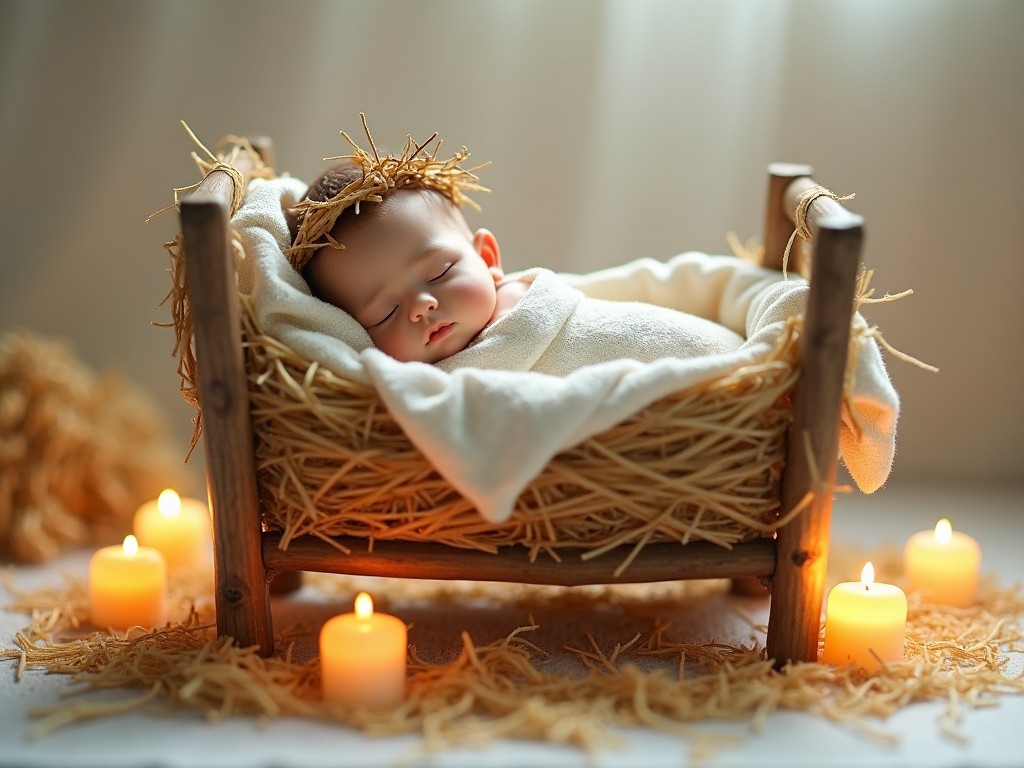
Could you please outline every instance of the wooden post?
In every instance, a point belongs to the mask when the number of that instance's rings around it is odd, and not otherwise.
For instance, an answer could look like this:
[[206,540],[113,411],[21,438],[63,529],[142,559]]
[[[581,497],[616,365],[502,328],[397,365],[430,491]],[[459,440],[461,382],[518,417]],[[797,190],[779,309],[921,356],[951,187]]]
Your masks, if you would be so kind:
[[503,547],[500,554],[421,541],[376,541],[369,551],[366,539],[335,537],[332,541],[350,547],[350,554],[343,554],[327,542],[312,536],[295,537],[285,551],[279,548],[280,534],[267,533],[263,535],[263,556],[267,567],[386,577],[447,580],[471,578],[475,580],[572,586],[588,584],[635,583],[681,579],[705,579],[737,576],[768,577],[775,568],[775,545],[770,539],[760,538],[736,544],[728,550],[709,542],[692,542],[682,547],[676,542],[649,543],[620,576],[614,574],[632,547],[625,545],[595,558],[584,560],[571,553],[563,553],[562,563],[543,556],[533,561],[526,546]]
[[[763,265],[772,269],[781,269],[786,246],[794,230],[793,218],[795,210],[795,205],[790,206],[785,191],[795,179],[810,176],[812,172],[811,166],[787,163],[773,163],[768,166],[769,182],[765,217],[764,240],[765,253]],[[790,267],[796,272],[795,265]]]
[[257,645],[264,656],[274,653],[266,574],[261,553],[261,530],[255,478],[253,442],[241,334],[241,326],[227,208],[233,181],[225,172],[213,172],[194,193],[180,203],[180,214],[199,375],[197,385],[202,413],[207,470],[214,522],[217,631],[244,646]]
[[[788,439],[788,458],[783,481],[782,511],[788,511],[812,493],[809,507],[777,533],[777,552],[766,651],[779,668],[789,661],[816,661],[828,552],[832,498],[838,460],[838,434],[855,287],[863,233],[863,219],[824,197],[822,203],[807,212],[814,231],[812,279],[801,339],[800,376],[794,395],[794,416]],[[800,178],[788,186],[785,197],[793,203],[801,191],[814,182]]]
[[[768,166],[768,185],[765,210],[764,241],[765,251],[762,266],[778,270],[782,268],[785,249],[795,227],[794,221],[795,205],[788,200],[786,193],[787,189],[795,179],[810,176],[813,169],[810,165],[786,163],[773,163]],[[736,578],[731,581],[731,592],[746,596],[767,596],[770,590],[759,578]],[[795,264],[790,266],[796,274]]]
[[276,164],[276,156],[272,140],[266,136],[256,136],[249,139],[250,144],[257,153],[264,164],[270,168],[274,168]]

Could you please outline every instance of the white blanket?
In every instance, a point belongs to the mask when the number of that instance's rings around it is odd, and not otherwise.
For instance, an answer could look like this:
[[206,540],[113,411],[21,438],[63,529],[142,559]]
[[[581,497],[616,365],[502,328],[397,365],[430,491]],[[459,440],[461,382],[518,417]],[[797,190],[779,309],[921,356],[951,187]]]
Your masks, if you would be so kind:
[[663,358],[701,358],[735,353],[744,344],[744,337],[720,323],[681,311],[643,302],[604,300],[587,296],[565,279],[546,269],[536,268],[520,275],[530,284],[526,293],[510,312],[482,331],[464,350],[434,364],[440,369],[448,372],[467,367],[543,373],[556,376],[566,376],[583,367],[614,360],[629,359],[644,363]]
[[[492,326],[475,344],[439,365],[397,361],[375,349],[364,329],[342,310],[316,299],[282,254],[290,239],[283,209],[293,205],[306,190],[301,181],[286,178],[253,182],[234,223],[247,257],[239,265],[239,288],[252,295],[255,311],[265,331],[339,376],[373,385],[400,427],[437,470],[491,522],[507,520],[520,493],[557,453],[609,428],[667,394],[723,375],[767,356],[789,316],[801,313],[806,303],[807,283],[727,257],[686,252],[664,263],[647,259],[585,275],[541,275],[537,301],[526,301]],[[570,317],[586,301],[566,284],[595,299],[650,302],[705,318],[746,338],[735,349],[692,358],[645,354],[644,359],[598,359],[582,367],[556,352],[558,347],[569,353],[583,345],[588,316]],[[840,441],[844,462],[862,491],[871,492],[883,485],[891,469],[899,404],[874,341],[862,338],[853,383],[854,410],[859,430],[844,420]],[[521,323],[537,334],[513,333]],[[477,367],[491,361],[508,370]],[[530,369],[543,360],[545,373]],[[559,295],[574,304],[569,312]]]

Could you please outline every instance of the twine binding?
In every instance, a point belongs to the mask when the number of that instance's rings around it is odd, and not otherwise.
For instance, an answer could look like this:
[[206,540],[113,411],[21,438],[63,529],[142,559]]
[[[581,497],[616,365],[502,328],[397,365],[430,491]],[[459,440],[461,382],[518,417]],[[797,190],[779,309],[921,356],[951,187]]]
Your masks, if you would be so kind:
[[855,198],[854,194],[840,196],[821,185],[814,185],[803,192],[798,199],[794,217],[795,221],[795,228],[788,241],[783,255],[782,270],[784,278],[788,278],[788,263],[791,249],[798,236],[803,243],[811,243],[813,236],[808,220],[807,213],[812,203],[819,197],[827,197],[837,202],[841,202]]

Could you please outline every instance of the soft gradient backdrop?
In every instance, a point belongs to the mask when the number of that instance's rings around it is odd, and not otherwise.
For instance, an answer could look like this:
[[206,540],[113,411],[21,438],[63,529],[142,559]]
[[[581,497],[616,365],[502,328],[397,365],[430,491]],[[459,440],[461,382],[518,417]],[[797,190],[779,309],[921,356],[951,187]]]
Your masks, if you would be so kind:
[[475,161],[493,160],[482,181],[494,190],[471,223],[497,232],[507,268],[534,265],[581,272],[643,256],[663,258],[688,248],[728,253],[726,234],[760,236],[766,165],[775,160],[811,163],[821,183],[858,196],[849,206],[867,218],[866,260],[882,293],[914,288],[914,297],[866,312],[895,346],[942,368],[937,376],[889,358],[891,374],[904,399],[894,479],[1022,484],[1021,407],[1024,250],[1020,188],[1024,170],[1024,3],[977,0],[742,1],[542,0],[408,2],[78,1],[0,2],[0,215],[3,220],[0,332],[20,327],[66,339],[89,364],[129,376],[163,407],[184,455],[192,416],[178,395],[169,332],[151,326],[170,317],[159,305],[169,286],[162,244],[176,229],[173,213],[145,225],[144,218],[171,201],[171,189],[197,180],[182,118],[211,146],[225,133],[268,134],[276,143],[279,169],[307,179],[321,167],[321,158],[346,151],[337,131],[359,132],[358,111],[366,111],[378,141],[398,150],[407,132],[423,139],[435,130],[452,146],[469,145]]

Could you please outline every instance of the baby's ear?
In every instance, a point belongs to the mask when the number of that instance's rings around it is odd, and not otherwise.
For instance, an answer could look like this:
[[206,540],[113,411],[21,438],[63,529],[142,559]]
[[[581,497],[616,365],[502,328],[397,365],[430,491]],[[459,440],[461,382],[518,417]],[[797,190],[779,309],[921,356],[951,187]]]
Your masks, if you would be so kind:
[[500,249],[496,237],[488,229],[479,229],[474,233],[473,240],[473,246],[490,270],[495,279],[499,280],[503,278],[503,272],[501,266]]

